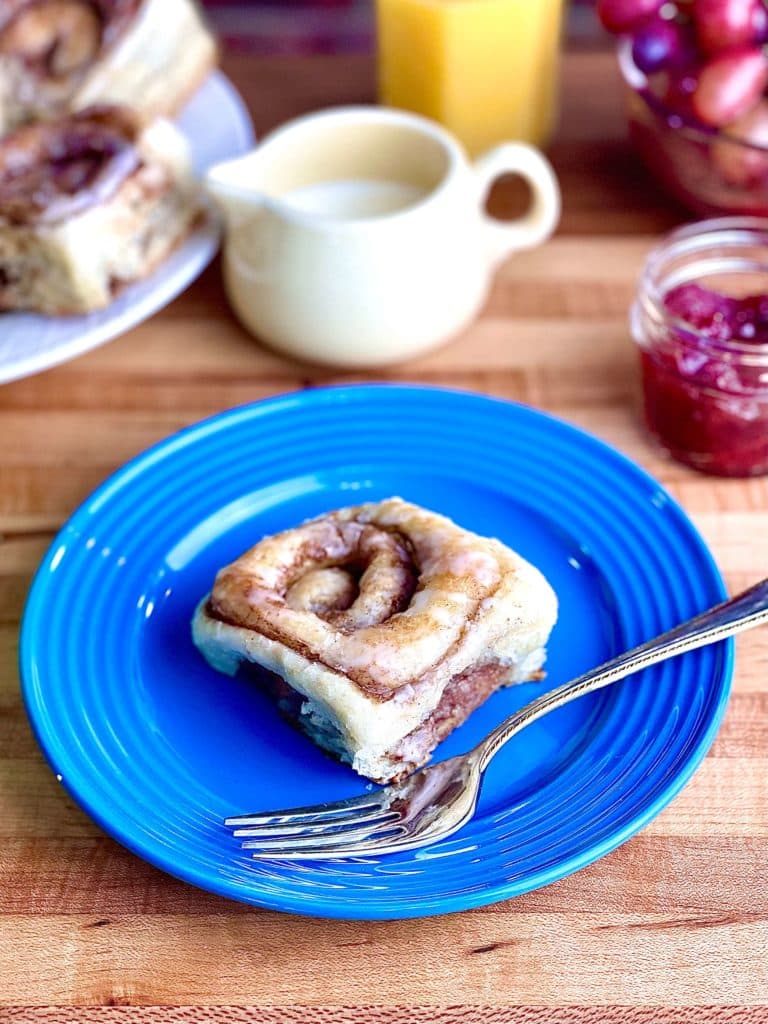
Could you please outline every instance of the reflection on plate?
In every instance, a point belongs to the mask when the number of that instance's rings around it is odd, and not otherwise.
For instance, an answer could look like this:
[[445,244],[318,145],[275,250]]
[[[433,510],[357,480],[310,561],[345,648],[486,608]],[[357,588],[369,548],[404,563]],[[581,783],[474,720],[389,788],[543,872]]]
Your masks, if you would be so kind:
[[[30,313],[0,313],[0,383],[30,375],[78,356],[118,336],[155,313],[179,295],[207,266],[217,251],[220,231],[216,216],[211,210],[203,223],[147,279],[126,287],[108,308],[85,316],[63,318],[45,317]],[[253,131],[249,115],[237,91],[223,73],[215,72],[205,82],[179,116],[178,123],[190,142],[194,169],[199,175],[217,161],[241,154],[253,144]]]
[[[188,626],[195,604],[211,585],[215,571],[260,537],[330,509],[396,494],[444,513],[471,530],[501,538],[542,569],[561,599],[560,617],[550,642],[547,685],[551,687],[722,599],[723,583],[700,537],[677,505],[642,470],[589,436],[530,409],[473,395],[425,388],[367,386],[307,391],[227,412],[174,436],[116,473],[73,517],[50,548],[33,585],[24,619],[21,658],[25,699],[37,737],[62,784],[105,829],[143,858],[201,887],[256,904],[307,914],[370,918],[413,916],[458,910],[509,897],[558,879],[606,853],[642,827],[672,799],[707,751],[724,711],[731,673],[730,643],[695,651],[560,709],[526,730],[502,751],[489,770],[476,818],[455,836],[429,849],[359,862],[310,864],[256,863],[241,851],[221,823],[227,814],[335,799],[361,792],[366,783],[288,727],[245,679],[227,680],[206,665],[192,645]],[[467,749],[504,717],[542,690],[529,683],[495,695],[438,749],[441,759]]]

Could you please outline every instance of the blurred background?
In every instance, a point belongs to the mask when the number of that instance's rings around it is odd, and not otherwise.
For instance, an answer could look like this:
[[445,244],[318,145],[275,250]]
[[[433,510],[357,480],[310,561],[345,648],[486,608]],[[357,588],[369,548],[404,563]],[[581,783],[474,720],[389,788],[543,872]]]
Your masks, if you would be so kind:
[[[210,19],[230,52],[245,52],[264,55],[364,52],[373,46],[373,0],[278,0],[274,3],[263,0],[203,0]],[[599,28],[592,0],[572,0],[567,27],[567,36],[569,44],[588,43],[607,38]],[[520,0],[524,3],[536,3],[538,0]]]

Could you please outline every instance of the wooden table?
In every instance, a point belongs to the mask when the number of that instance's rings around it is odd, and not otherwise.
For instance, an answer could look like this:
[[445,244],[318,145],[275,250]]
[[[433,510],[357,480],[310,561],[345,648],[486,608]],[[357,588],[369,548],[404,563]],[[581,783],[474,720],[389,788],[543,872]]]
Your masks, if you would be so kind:
[[[0,1021],[297,1021],[457,1022],[461,1021],[653,1024],[768,1021],[768,966],[768,630],[740,638],[733,699],[714,749],[684,791],[644,832],[606,858],[557,884],[505,904],[438,919],[385,923],[347,923],[293,918],[246,908],[184,885],[138,860],[100,832],[59,789],[32,740],[19,700],[16,662],[17,630],[30,575],[60,523],[110,471],[151,443],[206,414],[271,394],[330,381],[362,379],[298,366],[264,351],[240,329],[228,312],[216,266],[166,311],[108,346],[52,371],[0,388],[0,1007]],[[483,317],[452,346],[377,377],[454,385],[519,400],[550,411],[608,440],[654,473],[695,518],[734,590],[745,585],[768,567],[768,479],[739,482],[707,479],[670,463],[650,446],[635,414],[636,363],[627,328],[627,309],[641,261],[658,233],[685,218],[683,212],[658,196],[625,143],[617,76],[610,55],[575,54],[566,61],[563,126],[552,152],[566,196],[562,229],[550,244],[503,267]],[[228,63],[249,102],[259,132],[302,110],[372,97],[371,66],[363,57]],[[516,197],[503,189],[497,203],[510,208]],[[131,1014],[125,1007],[167,1007]],[[258,1016],[237,1008],[261,1006]]]

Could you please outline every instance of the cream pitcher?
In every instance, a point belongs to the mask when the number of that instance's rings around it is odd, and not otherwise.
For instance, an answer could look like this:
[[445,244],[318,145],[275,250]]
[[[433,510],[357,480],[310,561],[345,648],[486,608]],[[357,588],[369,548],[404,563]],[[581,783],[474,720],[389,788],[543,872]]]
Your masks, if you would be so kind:
[[[485,300],[494,268],[512,253],[541,244],[553,233],[560,215],[560,194],[554,171],[539,151],[523,143],[505,142],[471,164],[458,142],[436,123],[412,114],[378,107],[347,107],[305,116],[274,131],[251,153],[213,167],[205,177],[209,191],[224,210],[227,226],[223,263],[226,289],[234,310],[247,329],[276,350],[310,362],[347,367],[374,367],[411,357],[449,339],[472,320]],[[495,178],[510,172],[522,176],[532,189],[530,209],[518,220],[501,221],[488,217],[483,206]]]

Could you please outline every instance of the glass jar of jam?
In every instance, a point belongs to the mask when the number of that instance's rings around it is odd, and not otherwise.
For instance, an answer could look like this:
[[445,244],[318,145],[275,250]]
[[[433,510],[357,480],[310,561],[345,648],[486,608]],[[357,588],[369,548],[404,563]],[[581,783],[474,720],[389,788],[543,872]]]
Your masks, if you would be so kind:
[[744,477],[768,474],[768,219],[740,217],[705,221],[674,231],[649,255],[631,314],[632,334],[640,349],[645,421],[651,433],[673,458],[698,470],[715,475]]

